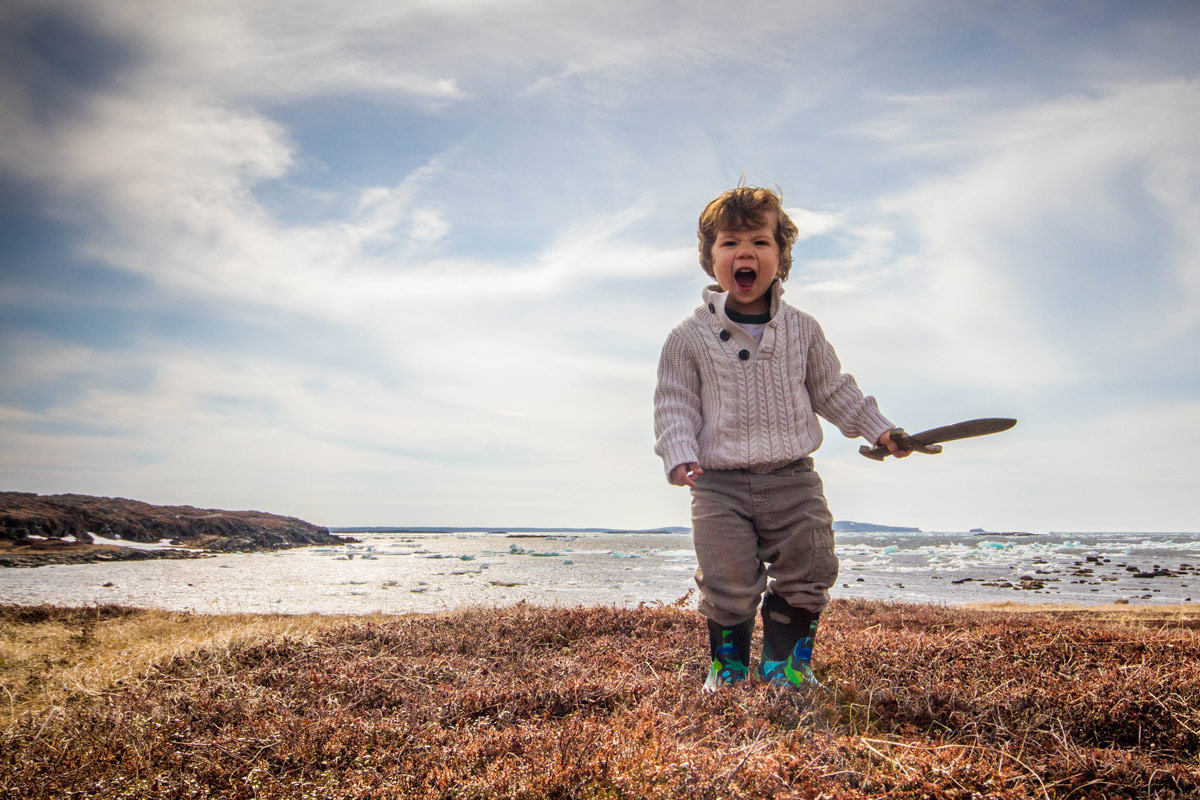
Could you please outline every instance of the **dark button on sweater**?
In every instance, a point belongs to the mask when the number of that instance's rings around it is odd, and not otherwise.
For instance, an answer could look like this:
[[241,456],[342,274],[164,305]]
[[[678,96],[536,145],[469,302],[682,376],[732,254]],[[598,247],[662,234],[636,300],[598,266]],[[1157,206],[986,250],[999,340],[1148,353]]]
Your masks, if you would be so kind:
[[750,354],[748,350],[742,349],[738,354],[739,360],[745,361],[750,358]]
[[727,330],[722,330],[719,335],[719,338],[723,341],[728,341],[731,337],[731,333]]

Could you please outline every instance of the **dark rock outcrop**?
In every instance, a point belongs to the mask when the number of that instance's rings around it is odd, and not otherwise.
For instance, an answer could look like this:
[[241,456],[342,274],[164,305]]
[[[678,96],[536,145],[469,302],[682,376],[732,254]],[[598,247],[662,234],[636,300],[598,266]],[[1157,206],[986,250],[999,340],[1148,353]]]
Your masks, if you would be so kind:
[[53,565],[103,563],[107,562],[205,558],[215,557],[212,552],[194,550],[145,550],[116,546],[96,546],[73,544],[65,544],[37,547],[7,546],[13,544],[0,539],[0,567],[28,568]]
[[71,494],[43,496],[29,493],[0,492],[0,541],[7,541],[12,546],[29,545],[46,540],[62,540],[71,536],[85,544],[93,542],[92,535],[143,543],[155,543],[165,540],[178,545],[215,552],[244,552],[282,549],[313,545],[341,544],[349,540],[329,534],[328,529],[295,518],[254,511],[229,511],[181,506],[158,506],[134,500]]

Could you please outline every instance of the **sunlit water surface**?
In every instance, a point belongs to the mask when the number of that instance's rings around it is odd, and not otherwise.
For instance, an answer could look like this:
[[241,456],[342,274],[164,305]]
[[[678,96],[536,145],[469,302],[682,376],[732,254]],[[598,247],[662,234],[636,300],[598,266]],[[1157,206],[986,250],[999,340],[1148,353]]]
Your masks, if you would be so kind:
[[[0,570],[0,602],[81,605],[108,603],[202,612],[369,613],[429,612],[474,605],[491,606],[523,601],[564,606],[603,604],[622,606],[676,602],[692,589],[695,563],[690,534],[568,533],[534,536],[499,533],[357,534],[360,543],[268,553],[224,555],[206,559],[127,562]],[[842,568],[832,596],[959,604],[983,601],[1054,602],[1097,604],[1125,601],[1135,604],[1200,602],[1200,535],[1083,533],[1006,536],[959,533],[840,533],[837,548]]]

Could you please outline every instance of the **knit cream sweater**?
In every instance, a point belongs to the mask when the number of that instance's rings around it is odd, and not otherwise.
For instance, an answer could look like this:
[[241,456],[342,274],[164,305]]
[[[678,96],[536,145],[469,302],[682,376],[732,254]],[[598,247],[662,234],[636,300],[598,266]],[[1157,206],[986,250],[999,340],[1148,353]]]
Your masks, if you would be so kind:
[[771,318],[759,343],[725,316],[726,293],[713,286],[703,291],[704,304],[670,333],[661,352],[654,402],[655,452],[663,459],[667,475],[677,464],[695,462],[705,469],[772,469],[813,453],[823,441],[817,414],[834,423],[847,438],[862,436],[874,445],[882,434],[895,426],[881,414],[873,397],[864,396],[851,375],[842,373],[839,359],[814,318],[781,301],[782,286],[776,281],[771,290]]

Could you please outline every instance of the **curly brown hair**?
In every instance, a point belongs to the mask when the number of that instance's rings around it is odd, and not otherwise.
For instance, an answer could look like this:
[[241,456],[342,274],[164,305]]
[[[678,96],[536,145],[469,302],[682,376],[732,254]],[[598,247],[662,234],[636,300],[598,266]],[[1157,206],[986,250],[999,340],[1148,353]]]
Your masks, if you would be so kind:
[[698,229],[700,264],[708,275],[713,276],[712,248],[719,231],[744,231],[760,227],[767,223],[768,215],[774,211],[776,218],[775,240],[779,248],[779,280],[786,281],[792,265],[792,247],[798,236],[798,228],[783,210],[781,193],[760,187],[740,186],[725,192],[710,202],[700,215]]

